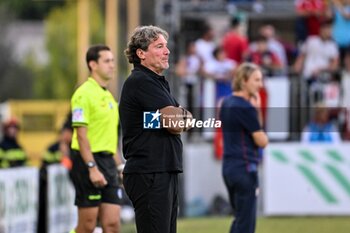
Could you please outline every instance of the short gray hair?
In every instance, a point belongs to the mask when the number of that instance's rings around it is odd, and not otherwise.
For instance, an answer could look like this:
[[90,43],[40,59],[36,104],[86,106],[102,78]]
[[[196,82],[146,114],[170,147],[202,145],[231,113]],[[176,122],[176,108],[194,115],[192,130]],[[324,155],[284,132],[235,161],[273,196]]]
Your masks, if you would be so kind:
[[164,30],[156,26],[148,25],[150,26],[140,26],[135,29],[128,42],[127,47],[124,51],[129,63],[135,64],[136,63],[140,63],[141,61],[139,57],[138,57],[136,53],[137,49],[141,49],[145,51],[147,51],[148,47],[151,43],[159,38],[159,35],[163,35],[163,36],[167,41],[169,37],[168,33]]

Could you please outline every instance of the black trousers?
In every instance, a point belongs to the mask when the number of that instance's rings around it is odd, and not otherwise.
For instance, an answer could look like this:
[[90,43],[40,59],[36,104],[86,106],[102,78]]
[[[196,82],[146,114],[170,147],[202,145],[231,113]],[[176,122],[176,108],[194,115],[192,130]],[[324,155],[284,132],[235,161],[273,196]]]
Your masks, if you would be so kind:
[[137,230],[137,233],[176,233],[176,224],[178,208],[178,173],[149,173],[145,174],[124,174],[124,184],[125,190],[130,199],[131,200],[135,210],[135,218]]
[[227,173],[224,172],[224,181],[229,193],[230,201],[232,207],[234,212],[235,218],[231,226],[230,233],[255,233],[256,217],[257,199],[258,177],[257,172],[249,172],[251,173],[243,172],[239,173],[235,172]]

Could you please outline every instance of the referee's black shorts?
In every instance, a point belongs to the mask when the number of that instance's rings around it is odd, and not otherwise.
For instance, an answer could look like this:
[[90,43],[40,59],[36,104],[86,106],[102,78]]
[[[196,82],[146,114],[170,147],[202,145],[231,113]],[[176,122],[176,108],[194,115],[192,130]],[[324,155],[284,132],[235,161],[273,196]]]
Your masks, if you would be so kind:
[[176,233],[176,223],[178,208],[178,173],[172,173],[164,172],[162,173],[154,173],[140,174],[136,173],[130,174],[125,173],[123,177],[124,188],[128,196],[132,202],[135,210],[135,216],[137,231],[139,233]]
[[117,172],[116,164],[112,154],[104,152],[94,153],[93,154],[98,168],[104,176],[108,184],[102,188],[98,188],[94,186],[90,180],[89,175],[89,171],[79,151],[72,150],[71,157],[73,164],[71,172],[71,176],[75,189],[76,193],[75,200],[75,205],[79,207],[94,207],[99,205],[102,203],[121,204],[122,195],[122,191],[118,183]]

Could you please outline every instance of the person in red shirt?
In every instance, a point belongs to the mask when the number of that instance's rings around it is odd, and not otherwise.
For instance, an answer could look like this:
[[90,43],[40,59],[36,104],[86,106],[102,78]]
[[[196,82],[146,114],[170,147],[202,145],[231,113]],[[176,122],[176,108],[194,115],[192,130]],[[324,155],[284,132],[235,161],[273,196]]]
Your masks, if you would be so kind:
[[296,12],[299,17],[299,21],[297,22],[302,26],[303,24],[306,30],[306,35],[302,36],[305,37],[305,38],[299,38],[304,40],[307,36],[314,35],[318,35],[320,30],[321,23],[326,20],[330,18],[331,14],[331,13],[326,0],[295,0],[295,8]]
[[269,77],[273,76],[278,75],[281,70],[282,66],[280,61],[275,53],[274,53],[268,49],[267,41],[266,37],[259,35],[256,41],[256,50],[253,51],[249,53],[247,57],[247,61],[251,62],[260,66],[264,75]]
[[248,46],[249,46],[247,38],[239,31],[241,31],[240,26],[240,20],[236,17],[234,17],[231,21],[231,29],[225,34],[223,39],[222,42],[222,47],[226,54],[226,57],[233,60],[238,64],[242,62],[244,59],[244,57],[248,50]]

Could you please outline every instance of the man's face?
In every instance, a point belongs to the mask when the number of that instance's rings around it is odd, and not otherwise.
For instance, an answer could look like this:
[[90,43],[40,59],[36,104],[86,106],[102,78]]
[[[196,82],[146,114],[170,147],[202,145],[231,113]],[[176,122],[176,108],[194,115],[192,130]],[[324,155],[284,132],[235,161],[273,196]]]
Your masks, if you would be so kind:
[[264,52],[268,50],[268,48],[267,41],[261,40],[263,41],[258,41],[257,44],[257,48],[258,52]]
[[101,79],[105,80],[109,80],[113,78],[114,74],[114,65],[115,67],[114,61],[114,57],[111,51],[105,50],[99,52],[100,57],[98,58],[97,62],[92,62],[91,69],[92,67],[92,71],[99,75]]
[[156,73],[160,75],[163,71],[169,68],[169,61],[168,63],[170,51],[167,47],[167,40],[160,34],[158,39],[152,42],[148,47],[147,51],[142,50],[138,48],[137,54],[141,60],[141,64],[150,69]]
[[13,138],[15,139],[17,136],[18,132],[18,128],[15,126],[12,126],[8,127],[5,133],[8,137]]
[[322,39],[328,40],[332,38],[332,27],[329,25],[324,25],[326,26],[322,26],[320,30],[320,35]]
[[263,86],[263,82],[262,81],[263,79],[261,71],[257,70],[255,70],[248,79],[248,80],[244,82],[244,86],[246,91],[248,92],[250,96],[252,96],[256,95]]

